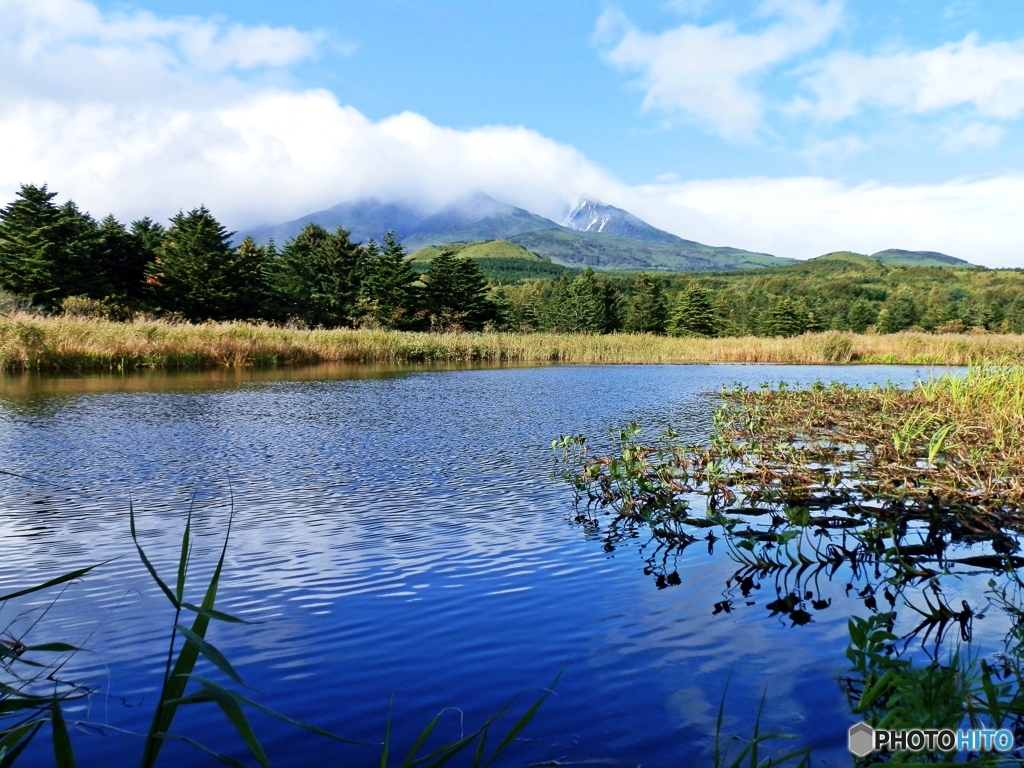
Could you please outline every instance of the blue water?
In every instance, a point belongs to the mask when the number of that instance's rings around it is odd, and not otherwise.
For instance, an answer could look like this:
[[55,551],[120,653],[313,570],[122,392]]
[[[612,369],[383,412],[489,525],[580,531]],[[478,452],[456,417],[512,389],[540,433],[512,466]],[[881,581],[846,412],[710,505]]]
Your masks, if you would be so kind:
[[[82,566],[105,563],[65,591],[28,635],[32,643],[61,640],[86,647],[59,672],[62,679],[93,686],[99,692],[68,713],[79,766],[135,765],[163,669],[173,611],[140,564],[129,535],[128,508],[135,505],[143,546],[168,579],[172,579],[190,499],[195,495],[192,601],[198,603],[225,534],[231,504],[235,513],[218,607],[256,623],[245,626],[217,624],[210,634],[251,688],[248,695],[287,714],[353,739],[380,742],[391,710],[393,753],[402,757],[421,727],[447,706],[436,733],[445,741],[472,729],[514,697],[521,712],[562,672],[554,693],[499,764],[699,765],[710,761],[715,716],[729,679],[725,732],[749,735],[761,693],[769,693],[761,728],[794,733],[814,750],[814,765],[850,765],[844,735],[852,719],[836,678],[845,670],[846,620],[860,605],[845,595],[843,573],[814,587],[833,602],[800,627],[764,608],[779,595],[769,583],[715,616],[714,604],[739,594],[727,581],[737,569],[722,547],[690,546],[672,562],[680,584],[660,590],[644,566],[653,549],[641,535],[608,551],[598,535],[575,523],[571,489],[556,479],[550,439],[566,433],[607,436],[607,428],[638,420],[652,435],[668,424],[696,440],[708,434],[715,400],[704,394],[736,381],[755,386],[764,380],[910,383],[929,371],[907,367],[595,366],[452,370],[329,368],[298,372],[0,380],[0,468],[19,476],[0,475],[0,593]],[[338,744],[260,715],[252,718],[274,766],[379,764],[379,749]],[[174,729],[244,761],[248,752],[218,711],[206,707],[181,710]],[[0,623],[17,635],[52,601],[52,592],[7,606]],[[169,743],[163,765],[219,765],[185,744]],[[49,765],[53,751],[44,732],[19,764]]]

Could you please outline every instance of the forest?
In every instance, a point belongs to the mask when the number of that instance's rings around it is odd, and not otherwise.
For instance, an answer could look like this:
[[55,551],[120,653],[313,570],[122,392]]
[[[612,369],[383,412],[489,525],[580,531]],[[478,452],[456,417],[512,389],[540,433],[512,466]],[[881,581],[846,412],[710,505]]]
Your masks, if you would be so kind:
[[[145,217],[126,226],[110,216],[98,221],[71,201],[59,204],[47,186],[24,185],[0,213],[0,284],[4,308],[125,320],[142,316],[186,322],[241,320],[310,328],[366,328],[445,331],[550,331],[568,333],[643,333],[709,337],[738,336],[787,337],[826,330],[889,333],[911,330],[939,333],[987,332],[1024,333],[1024,274],[1020,270],[886,265],[856,253],[838,252],[790,266],[724,273],[639,273],[565,269],[546,261],[537,275],[512,281],[486,274],[482,261],[459,256],[456,248],[440,248],[420,273],[394,231],[383,234],[381,241],[354,242],[347,230],[310,225],[286,244],[258,244],[248,237],[233,245],[233,236],[204,205],[174,215],[166,226]],[[515,274],[514,265],[502,264],[503,275]],[[519,274],[529,275],[532,267],[527,263]]]

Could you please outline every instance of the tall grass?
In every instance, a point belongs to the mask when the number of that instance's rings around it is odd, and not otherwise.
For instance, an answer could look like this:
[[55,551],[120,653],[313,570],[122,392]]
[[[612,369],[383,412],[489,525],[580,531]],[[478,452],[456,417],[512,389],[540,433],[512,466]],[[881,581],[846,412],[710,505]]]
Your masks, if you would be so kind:
[[498,333],[420,333],[374,330],[300,330],[240,322],[191,325],[149,320],[125,323],[79,317],[44,317],[22,313],[0,317],[0,371],[36,371],[128,370],[142,368],[192,369],[226,367],[305,365],[327,362],[646,363],[756,363],[809,364],[864,363],[964,365],[974,360],[997,358],[1024,360],[1024,335],[933,335],[919,332],[891,335],[857,335],[833,332],[788,338],[675,338],[646,335],[586,335]]

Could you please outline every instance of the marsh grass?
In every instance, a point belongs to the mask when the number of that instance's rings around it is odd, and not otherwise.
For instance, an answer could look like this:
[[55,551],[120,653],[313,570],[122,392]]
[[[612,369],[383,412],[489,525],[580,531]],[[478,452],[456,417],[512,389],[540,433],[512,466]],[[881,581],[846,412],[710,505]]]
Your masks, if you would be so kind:
[[965,365],[975,360],[998,358],[1024,360],[1024,336],[996,335],[934,335],[923,333],[884,335],[857,335],[833,332],[788,338],[679,338],[630,334],[586,335],[495,333],[420,333],[374,330],[304,330],[237,322],[194,325],[155,321],[117,322],[85,317],[47,317],[23,313],[0,315],[0,369],[8,371],[122,371],[143,368],[192,369],[227,367],[304,365],[333,362],[636,363],[748,363],[815,364],[874,363],[929,365]]

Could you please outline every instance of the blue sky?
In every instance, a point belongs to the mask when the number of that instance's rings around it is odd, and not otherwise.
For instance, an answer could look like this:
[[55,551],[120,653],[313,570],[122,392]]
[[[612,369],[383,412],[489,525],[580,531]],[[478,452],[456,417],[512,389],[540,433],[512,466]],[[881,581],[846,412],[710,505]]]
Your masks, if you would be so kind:
[[430,209],[476,189],[555,218],[582,192],[598,196],[685,237],[805,258],[828,250],[900,247],[940,250],[984,264],[1024,267],[1017,226],[1024,194],[1024,3],[1003,1],[679,0],[672,2],[519,2],[387,0],[338,2],[0,0],[0,68],[12,74],[0,86],[0,185],[9,195],[20,181],[45,181],[98,213],[163,216],[204,201],[234,227],[279,220],[364,195],[406,200]]

